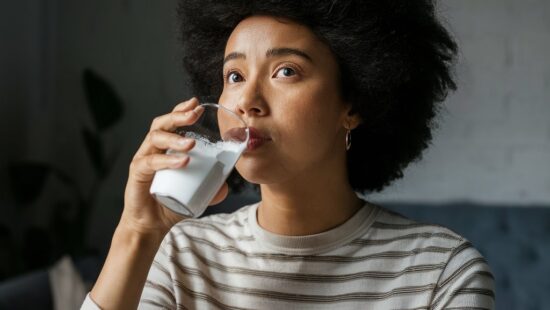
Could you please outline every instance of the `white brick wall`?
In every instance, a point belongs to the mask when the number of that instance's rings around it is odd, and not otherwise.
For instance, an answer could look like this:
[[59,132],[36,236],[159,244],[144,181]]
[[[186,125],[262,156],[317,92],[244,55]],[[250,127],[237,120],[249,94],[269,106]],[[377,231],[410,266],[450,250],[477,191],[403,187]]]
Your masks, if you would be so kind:
[[460,45],[461,53],[457,71],[459,90],[447,99],[444,112],[439,119],[439,127],[431,148],[425,155],[422,161],[409,167],[405,173],[405,177],[383,192],[371,197],[386,201],[403,201],[436,202],[454,200],[467,200],[485,203],[525,204],[534,203],[550,204],[550,1],[544,0],[517,1],[513,0],[463,0],[441,2],[440,12],[445,16]]

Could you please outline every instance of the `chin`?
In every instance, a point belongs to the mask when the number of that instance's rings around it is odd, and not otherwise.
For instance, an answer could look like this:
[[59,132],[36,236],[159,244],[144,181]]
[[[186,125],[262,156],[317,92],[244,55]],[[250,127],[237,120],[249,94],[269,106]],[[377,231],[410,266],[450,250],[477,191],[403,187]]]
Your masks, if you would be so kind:
[[237,163],[235,167],[239,173],[247,182],[255,184],[267,184],[277,182],[279,171],[273,171],[273,164],[263,164],[256,161],[251,161],[240,159]]

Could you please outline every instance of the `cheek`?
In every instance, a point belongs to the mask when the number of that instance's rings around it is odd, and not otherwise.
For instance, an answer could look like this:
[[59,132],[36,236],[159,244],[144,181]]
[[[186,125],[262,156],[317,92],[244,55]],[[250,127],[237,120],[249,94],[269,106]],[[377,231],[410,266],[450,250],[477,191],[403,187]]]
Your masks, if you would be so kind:
[[293,94],[293,98],[289,98],[288,102],[294,101],[295,109],[291,116],[297,125],[316,129],[315,132],[330,131],[338,126],[339,115],[343,106],[332,84],[322,80],[316,80],[305,85],[300,90]]
[[279,127],[285,131],[280,133],[285,135],[283,143],[285,152],[291,157],[298,159],[314,156],[318,152],[323,153],[323,150],[328,150],[332,148],[339,128],[337,111],[335,102],[326,102],[327,97],[317,96],[314,92],[310,97],[303,94],[293,108],[282,112],[280,119],[285,123]]

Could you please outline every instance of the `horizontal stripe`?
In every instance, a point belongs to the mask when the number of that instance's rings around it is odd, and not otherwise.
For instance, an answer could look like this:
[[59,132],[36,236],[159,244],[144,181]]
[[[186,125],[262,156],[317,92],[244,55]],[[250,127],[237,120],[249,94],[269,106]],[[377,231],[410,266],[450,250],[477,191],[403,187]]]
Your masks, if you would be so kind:
[[466,241],[458,245],[453,251],[450,256],[449,261],[453,259],[453,258],[467,249],[473,248],[473,246],[470,242]]
[[[221,246],[208,240],[201,238],[190,237],[189,240],[196,244],[202,244],[223,253],[232,253],[240,255],[247,258],[264,259],[279,261],[297,261],[320,262],[345,263],[360,262],[375,259],[380,259],[384,258],[389,259],[394,259],[410,257],[423,253],[446,253],[450,252],[455,248],[449,247],[430,246],[421,248],[416,248],[405,251],[387,251],[359,256],[325,255],[309,255],[307,256],[256,252],[258,253],[247,252],[233,246]],[[189,251],[192,247],[178,247],[174,241],[166,243],[166,246],[171,246],[174,252],[182,253]]]
[[208,218],[208,222],[211,222],[222,226],[229,227],[235,227],[242,228],[246,225],[242,222],[243,219],[236,217],[227,216],[221,217],[221,215],[227,215],[225,214],[218,214],[211,216]]
[[462,288],[453,292],[453,296],[465,294],[470,294],[485,295],[491,297],[493,300],[495,297],[495,295],[493,291],[492,290],[476,288]]
[[472,268],[477,264],[482,263],[486,263],[485,259],[480,257],[476,258],[471,259],[464,263],[457,269],[446,279],[439,284],[437,290],[440,290],[447,285],[456,278],[468,271],[468,270]]
[[461,240],[461,238],[455,236],[447,233],[431,233],[426,232],[422,233],[416,233],[399,236],[393,238],[383,239],[357,239],[351,242],[351,244],[364,246],[371,245],[383,245],[398,241],[413,239],[426,239],[435,237],[440,238],[451,240]]
[[[182,225],[182,228],[187,226],[196,227],[203,229],[208,229],[206,230],[214,231],[225,237],[226,239],[234,241],[253,241],[255,240],[254,236],[250,235],[238,236],[230,236],[219,227],[210,223],[205,222],[201,222],[194,220],[188,222],[184,222],[185,225]],[[183,229],[174,234],[175,236],[184,235],[188,235],[188,232]]]
[[373,228],[382,229],[400,230],[416,228],[441,228],[446,229],[446,228],[440,225],[435,224],[423,223],[411,222],[413,223],[402,223],[398,224],[394,223],[388,223],[376,221],[372,225]]
[[158,261],[154,260],[152,264],[151,268],[155,267],[156,268],[163,273],[166,278],[171,278],[170,272],[160,263]]
[[158,291],[165,296],[170,300],[171,300],[173,304],[177,304],[176,299],[172,293],[169,289],[160,284],[154,283],[150,280],[147,280],[145,284],[145,286]]
[[[399,271],[394,272],[372,271],[368,271],[349,274],[333,275],[306,274],[300,273],[287,273],[263,271],[243,268],[226,266],[211,260],[207,259],[196,252],[197,251],[189,250],[196,258],[206,266],[227,273],[247,275],[251,275],[257,277],[263,277],[269,279],[280,279],[296,281],[311,282],[325,282],[329,283],[336,282],[343,282],[365,278],[378,279],[393,279],[409,273],[430,272],[436,270],[444,269],[445,263],[427,265],[421,265],[409,266]],[[182,266],[178,262],[177,257],[171,257],[173,263]]]
[[194,291],[188,288],[180,282],[178,281],[176,285],[181,291],[193,299],[200,299],[209,303],[221,309],[240,310],[252,310],[252,308],[244,308],[231,306],[221,302],[207,294]]
[[[433,291],[435,284],[429,284],[421,286],[409,286],[396,288],[388,292],[360,292],[335,295],[315,295],[292,293],[293,294],[281,292],[257,289],[246,287],[238,287],[220,283],[213,280],[200,270],[177,265],[178,270],[185,274],[199,277],[214,289],[230,293],[234,293],[250,295],[258,297],[275,299],[289,301],[318,303],[331,302],[337,302],[353,300],[369,300],[374,299],[376,300],[389,298],[397,295],[418,293],[420,292]],[[175,285],[182,286],[181,282],[176,280]]]
[[[448,297],[446,298],[451,298],[457,294],[451,294],[450,297],[440,292],[442,291],[444,286],[451,282],[446,280],[443,285],[438,285],[434,291],[435,295],[440,294],[432,303],[433,307],[437,305],[442,302],[443,298]],[[469,267],[462,266],[453,274],[457,274],[460,269],[460,274],[462,274],[474,266],[475,262],[484,261],[484,258],[474,258],[466,263]],[[486,271],[477,271],[468,275],[468,278],[474,277],[479,275],[480,276],[489,278],[491,283],[495,282],[492,274]],[[494,300],[494,294],[491,290],[492,297]],[[455,278],[457,277],[452,277]]]

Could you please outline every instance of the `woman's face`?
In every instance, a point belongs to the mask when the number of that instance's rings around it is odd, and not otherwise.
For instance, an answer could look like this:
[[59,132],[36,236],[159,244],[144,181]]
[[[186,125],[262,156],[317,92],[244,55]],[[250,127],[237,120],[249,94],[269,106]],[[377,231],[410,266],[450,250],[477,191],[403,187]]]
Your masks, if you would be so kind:
[[261,184],[281,183],[295,178],[306,177],[318,169],[345,169],[345,123],[355,127],[357,119],[353,119],[347,115],[350,108],[341,98],[339,88],[339,73],[336,61],[330,49],[323,43],[306,27],[287,20],[276,19],[268,16],[253,16],[244,20],[235,28],[227,42],[223,69],[224,85],[220,100],[220,104],[234,111],[242,117],[249,126],[258,129],[260,133],[270,139],[257,148],[245,151],[237,163],[236,167],[240,174],[249,182]]

